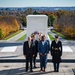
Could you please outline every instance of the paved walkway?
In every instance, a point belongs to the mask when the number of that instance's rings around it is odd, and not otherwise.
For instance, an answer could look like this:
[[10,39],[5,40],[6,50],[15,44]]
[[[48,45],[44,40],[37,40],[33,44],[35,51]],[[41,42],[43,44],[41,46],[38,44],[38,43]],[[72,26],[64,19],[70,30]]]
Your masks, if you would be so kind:
[[[24,59],[23,52],[23,44],[21,43],[15,42],[11,43],[13,42],[7,42],[3,43],[0,43],[0,59]],[[63,52],[62,59],[75,59],[75,52]],[[49,59],[51,59],[51,55],[49,53],[48,58]],[[39,56],[36,58],[39,59]],[[8,49],[8,47],[9,47],[9,48]],[[16,47],[17,47],[17,48],[16,49]],[[13,50],[13,48],[14,48],[14,49]],[[6,51],[6,49],[7,49],[7,50]]]
[[20,38],[25,34],[26,34],[26,33],[25,29],[24,31],[11,38],[6,41],[13,41],[11,42],[16,41]]
[[59,72],[53,72],[53,64],[52,63],[48,63],[47,65],[46,72],[39,72],[40,68],[39,64],[40,65],[41,64],[37,63],[37,67],[35,70],[33,67],[33,71],[35,71],[31,73],[30,71],[26,72],[25,71],[25,63],[4,63],[6,64],[3,63],[1,64],[0,65],[0,75],[74,75],[73,71],[71,70],[75,68],[75,64],[71,63],[72,64],[62,64],[64,63],[60,64],[60,68]]

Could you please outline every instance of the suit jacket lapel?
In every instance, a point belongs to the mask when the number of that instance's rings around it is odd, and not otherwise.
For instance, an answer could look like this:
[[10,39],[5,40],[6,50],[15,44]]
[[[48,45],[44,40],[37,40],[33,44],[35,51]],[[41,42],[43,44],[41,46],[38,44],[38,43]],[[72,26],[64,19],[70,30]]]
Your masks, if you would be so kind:
[[32,40],[30,46],[31,48],[32,45]]

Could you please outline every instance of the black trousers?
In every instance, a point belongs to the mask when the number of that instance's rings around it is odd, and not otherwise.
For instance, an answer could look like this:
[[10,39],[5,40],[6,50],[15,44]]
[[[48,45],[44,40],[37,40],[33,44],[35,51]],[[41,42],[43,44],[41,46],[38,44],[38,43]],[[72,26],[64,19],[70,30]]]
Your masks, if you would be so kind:
[[28,58],[30,57],[26,58],[26,72],[28,70],[29,64],[30,62],[30,70],[32,70],[32,57]]
[[34,67],[36,66],[36,57],[34,55],[33,59]]
[[54,71],[59,71],[59,63],[53,63],[54,67]]

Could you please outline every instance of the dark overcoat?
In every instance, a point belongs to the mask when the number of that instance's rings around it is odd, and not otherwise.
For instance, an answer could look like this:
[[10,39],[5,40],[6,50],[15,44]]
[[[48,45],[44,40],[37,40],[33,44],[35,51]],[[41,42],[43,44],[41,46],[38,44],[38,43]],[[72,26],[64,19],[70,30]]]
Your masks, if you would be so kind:
[[37,57],[38,49],[38,41],[37,40],[33,41],[33,39],[32,39],[34,51],[34,57]]
[[52,62],[55,63],[60,63],[61,62],[62,50],[62,45],[61,41],[59,41],[56,43],[55,39],[53,42],[52,40],[51,46],[51,50]]
[[34,53],[35,57],[37,57],[38,49],[38,42],[39,41],[35,40],[35,45],[34,49],[35,55]]

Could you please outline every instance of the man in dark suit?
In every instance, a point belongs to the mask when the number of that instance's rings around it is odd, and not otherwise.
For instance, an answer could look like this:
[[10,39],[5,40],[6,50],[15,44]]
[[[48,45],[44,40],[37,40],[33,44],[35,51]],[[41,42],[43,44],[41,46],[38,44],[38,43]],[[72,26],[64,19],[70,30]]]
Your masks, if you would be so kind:
[[32,43],[31,38],[32,37],[28,37],[28,41],[24,42],[23,51],[23,53],[26,59],[26,71],[27,73],[28,69],[29,64],[28,66],[29,62],[30,62],[30,71],[33,72],[32,67],[32,59],[34,55],[34,54],[33,41]]
[[38,51],[38,41],[36,39],[36,35],[34,34],[32,35],[32,39],[34,50],[34,55],[33,60],[34,68],[36,68],[36,59]]
[[56,40],[52,41],[51,46],[51,52],[52,60],[54,67],[54,72],[59,72],[59,63],[61,62],[62,50],[62,45],[61,41],[58,40],[58,36],[56,34],[55,39]]

